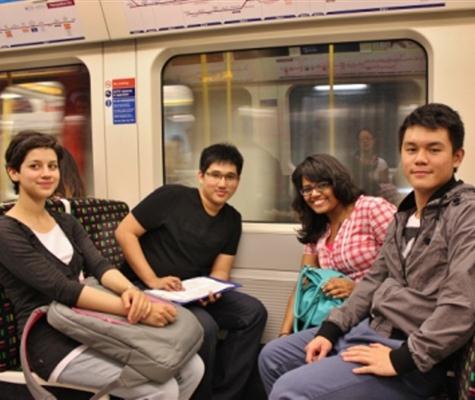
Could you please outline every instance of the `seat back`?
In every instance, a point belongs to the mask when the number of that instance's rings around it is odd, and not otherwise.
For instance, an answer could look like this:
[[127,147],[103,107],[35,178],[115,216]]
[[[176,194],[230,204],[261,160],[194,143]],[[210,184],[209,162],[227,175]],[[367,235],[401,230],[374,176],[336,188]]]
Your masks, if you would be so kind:
[[105,199],[87,198],[89,199],[69,199],[71,207],[71,214],[76,217],[83,226],[97,248],[102,254],[106,258],[116,267],[120,267],[124,259],[122,251],[114,236],[114,232],[121,220],[128,214],[129,208],[125,202]]
[[17,334],[16,321],[13,311],[13,307],[10,301],[6,296],[3,287],[0,285],[0,371],[13,370],[19,368],[20,363],[19,360],[19,343]]
[[[16,328],[16,323],[12,305],[10,301],[6,296],[3,288],[0,284],[0,372],[3,371],[13,369],[17,369],[19,366],[18,338]],[[0,215],[2,215],[10,209],[15,203],[2,203],[0,206]]]
[[460,358],[457,362],[457,368],[455,372],[456,376],[456,389],[458,394],[457,399],[460,400],[475,400],[475,336],[463,349],[460,354]]

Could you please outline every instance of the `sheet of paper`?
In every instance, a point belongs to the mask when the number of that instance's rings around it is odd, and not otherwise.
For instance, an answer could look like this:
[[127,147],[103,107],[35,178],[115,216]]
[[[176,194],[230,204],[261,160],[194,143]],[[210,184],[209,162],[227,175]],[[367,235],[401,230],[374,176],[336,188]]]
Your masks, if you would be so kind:
[[209,293],[215,294],[238,287],[239,285],[235,283],[227,281],[221,281],[207,277],[197,277],[182,281],[182,283],[184,290],[180,291],[167,291],[158,289],[146,290],[145,292],[156,297],[183,304],[208,297]]

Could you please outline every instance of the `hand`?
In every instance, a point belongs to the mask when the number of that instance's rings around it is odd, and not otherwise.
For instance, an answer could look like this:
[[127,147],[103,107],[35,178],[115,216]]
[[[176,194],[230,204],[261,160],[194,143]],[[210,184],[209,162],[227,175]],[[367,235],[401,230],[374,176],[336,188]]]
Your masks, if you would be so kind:
[[147,285],[152,289],[161,289],[169,291],[178,291],[183,290],[182,282],[181,282],[180,278],[173,276],[167,276],[162,278],[156,277],[152,282],[148,282]]
[[176,308],[170,303],[158,301],[151,303],[151,310],[148,316],[142,320],[143,323],[152,326],[163,327],[174,321],[176,317]]
[[202,306],[206,306],[209,304],[210,304],[214,303],[221,298],[221,293],[213,294],[211,291],[208,296],[208,298],[202,299],[199,300],[199,302]]
[[146,295],[142,291],[135,287],[132,287],[125,290],[121,295],[122,303],[127,311],[127,319],[129,323],[134,324],[144,319],[148,316],[150,312],[152,307],[151,303]]
[[327,355],[332,349],[333,345],[329,340],[322,336],[317,336],[311,341],[306,345],[305,349],[306,353],[306,357],[305,362],[310,363],[315,361],[319,361],[327,356]]
[[322,290],[327,296],[335,298],[344,298],[349,297],[353,290],[355,286],[355,282],[348,278],[332,278],[323,286]]
[[368,346],[364,345],[359,345],[350,347],[341,353],[342,359],[346,362],[353,362],[363,364],[363,366],[353,369],[354,374],[372,374],[380,376],[395,376],[397,374],[391,362],[389,355],[392,349],[379,343],[373,343]]

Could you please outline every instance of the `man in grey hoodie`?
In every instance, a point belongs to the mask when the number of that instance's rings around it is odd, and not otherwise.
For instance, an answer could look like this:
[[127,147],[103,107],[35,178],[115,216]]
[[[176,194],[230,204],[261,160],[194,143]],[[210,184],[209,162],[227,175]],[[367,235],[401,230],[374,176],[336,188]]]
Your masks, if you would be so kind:
[[404,121],[399,131],[401,163],[405,175],[413,190],[400,205],[394,222],[389,229],[378,259],[341,308],[334,309],[322,326],[272,341],[262,351],[259,362],[260,372],[270,399],[310,399],[317,400],[370,399],[401,400],[422,399],[441,392],[452,356],[472,337],[475,331],[475,199],[475,188],[455,179],[454,175],[463,160],[464,126],[457,112],[442,104],[427,104],[416,109]]

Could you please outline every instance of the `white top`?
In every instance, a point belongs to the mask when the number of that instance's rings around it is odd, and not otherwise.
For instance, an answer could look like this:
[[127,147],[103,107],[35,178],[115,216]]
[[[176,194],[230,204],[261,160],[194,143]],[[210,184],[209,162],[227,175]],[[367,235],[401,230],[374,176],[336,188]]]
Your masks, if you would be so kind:
[[[74,250],[72,244],[58,224],[56,224],[48,233],[41,233],[33,230],[34,233],[45,247],[60,260],[65,264],[68,265],[72,258]],[[86,345],[80,345],[71,351],[66,357],[62,359],[54,369],[48,379],[48,382],[56,383],[59,376],[71,361],[88,348]]]
[[53,254],[60,260],[65,264],[68,265],[72,258],[74,249],[68,238],[58,224],[56,224],[50,231],[46,233],[42,233],[35,231],[33,231],[42,244]]
[[420,227],[420,218],[416,217],[415,213],[409,217],[409,218],[406,224],[406,231],[409,231],[409,240],[406,241],[406,245],[404,249],[402,254],[405,259],[413,247],[417,234],[417,233]]

